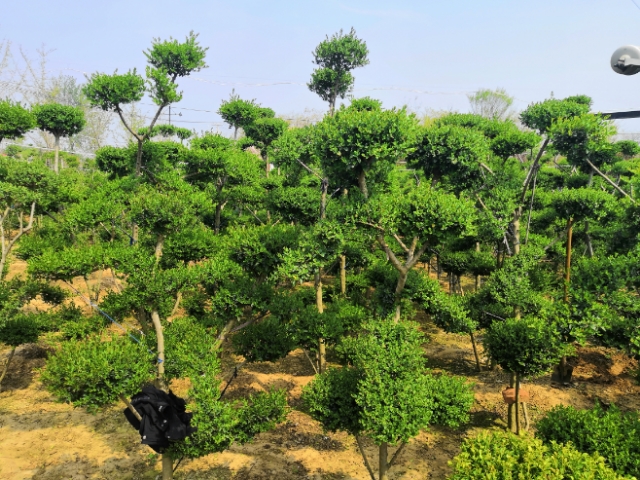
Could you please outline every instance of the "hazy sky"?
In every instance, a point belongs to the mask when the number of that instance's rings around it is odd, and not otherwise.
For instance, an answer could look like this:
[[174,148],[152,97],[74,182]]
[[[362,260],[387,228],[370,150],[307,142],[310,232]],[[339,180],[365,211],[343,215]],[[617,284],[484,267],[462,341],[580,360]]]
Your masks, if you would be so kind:
[[[8,40],[33,55],[43,44],[54,51],[47,57],[52,74],[64,73],[83,78],[83,72],[144,69],[145,59],[143,52],[154,38],[183,37],[191,30],[199,32],[201,44],[209,47],[206,69],[180,82],[183,93],[181,126],[207,130],[221,121],[214,112],[234,88],[242,97],[253,98],[284,115],[302,112],[306,109],[325,110],[327,105],[305,87],[313,68],[311,51],[327,35],[353,26],[370,49],[370,65],[356,70],[354,95],[380,98],[386,107],[405,104],[415,110],[437,109],[469,110],[466,94],[480,88],[503,87],[516,98],[516,109],[548,97],[553,90],[556,97],[587,93],[595,99],[594,109],[604,111],[640,109],[640,75],[628,77],[615,74],[609,67],[610,56],[617,47],[627,44],[640,44],[640,9],[630,0],[401,0],[390,2],[375,0],[241,0],[229,1],[207,0],[157,1],[137,0],[83,1],[71,0],[7,0],[0,19],[0,39]],[[640,121],[619,122],[623,130],[640,132]],[[212,111],[197,112],[186,108]]]

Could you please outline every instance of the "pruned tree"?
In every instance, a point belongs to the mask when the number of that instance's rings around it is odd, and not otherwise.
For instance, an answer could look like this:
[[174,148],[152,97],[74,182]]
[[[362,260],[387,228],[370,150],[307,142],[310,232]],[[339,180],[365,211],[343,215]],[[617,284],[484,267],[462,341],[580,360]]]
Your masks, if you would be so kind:
[[237,139],[237,134],[239,129],[251,124],[260,118],[274,118],[275,112],[271,109],[260,106],[255,99],[249,100],[242,99],[232,91],[229,100],[223,100],[217,112],[229,126],[229,128],[234,128],[234,140]]
[[344,34],[342,30],[321,42],[313,52],[314,62],[319,67],[312,73],[311,81],[307,84],[310,90],[319,95],[321,99],[328,102],[330,115],[334,114],[337,97],[344,98],[353,86],[354,78],[350,72],[354,69],[369,64],[368,56],[369,52],[365,42],[357,37],[354,27],[348,33]]
[[19,103],[8,100],[0,100],[0,142],[5,139],[14,139],[22,137],[23,135],[36,127],[36,120],[33,114]]
[[68,137],[78,134],[84,127],[86,123],[84,112],[81,108],[54,103],[37,105],[33,109],[33,113],[36,119],[38,128],[47,132],[53,135],[55,139],[54,173],[59,173],[60,167],[59,157],[60,141],[60,137]]
[[[465,380],[446,376],[433,376],[426,372],[424,354],[421,346],[422,336],[414,324],[384,321],[366,324],[364,331],[356,337],[345,339],[342,345],[349,364],[340,368],[333,368],[316,377],[303,391],[303,399],[311,416],[320,422],[326,431],[344,431],[354,436],[372,480],[376,480],[375,471],[363,448],[362,437],[368,437],[378,446],[379,456],[378,480],[388,480],[388,468],[395,465],[405,445],[422,430],[433,424],[455,427],[468,421],[470,408],[473,402],[473,394]],[[389,460],[388,447],[398,445],[398,449]]]
[[[83,90],[91,105],[106,111],[112,111],[118,114],[123,124],[138,144],[136,160],[136,175],[140,176],[142,172],[142,145],[149,137],[164,108],[182,99],[182,93],[177,90],[177,79],[187,76],[206,67],[205,58],[207,49],[200,46],[197,40],[198,34],[190,32],[183,43],[171,38],[167,40],[154,39],[151,48],[144,52],[149,65],[146,69],[146,80],[134,69],[124,74],[113,74],[95,73],[90,76]],[[124,115],[124,107],[141,100],[146,92],[158,107],[145,133],[141,134],[134,130]]]

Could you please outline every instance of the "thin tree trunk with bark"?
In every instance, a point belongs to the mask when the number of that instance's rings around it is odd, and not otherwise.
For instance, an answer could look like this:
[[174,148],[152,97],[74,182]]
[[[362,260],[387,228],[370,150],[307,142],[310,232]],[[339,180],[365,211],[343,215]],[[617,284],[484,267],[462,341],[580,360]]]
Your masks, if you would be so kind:
[[340,274],[341,290],[341,294],[346,297],[346,256],[341,254],[340,259]]
[[9,231],[8,235],[8,239],[5,233],[4,223],[11,211],[11,207],[7,207],[0,218],[0,280],[2,280],[4,276],[4,272],[11,250],[19,239],[33,228],[35,213],[36,202],[35,201],[31,203],[30,212],[30,216],[26,226],[24,225],[22,211],[18,211],[19,229],[15,236],[12,239]]
[[357,445],[363,458],[363,460],[372,480],[376,480],[374,472],[372,468],[360,439],[360,437],[356,435],[355,437]]
[[57,175],[58,174],[60,169],[59,162],[59,154],[60,140],[60,136],[56,134],[55,139],[55,143],[54,164],[54,171]]
[[[512,403],[508,405],[508,428],[511,432],[515,431],[514,424],[514,403]],[[509,384],[510,388],[515,388],[515,374],[512,372],[510,372],[510,382]]]
[[520,377],[518,373],[516,373],[515,396],[515,412],[516,434],[519,435],[520,433]]
[[368,199],[368,190],[366,180],[366,175],[364,170],[361,170],[358,174],[357,181],[358,179],[358,184],[359,188],[363,195],[365,199]]
[[388,471],[388,445],[386,442],[382,442],[379,447],[379,480],[388,480],[387,469]]
[[567,223],[567,236],[566,251],[565,268],[565,272],[564,299],[565,303],[569,303],[569,289],[570,275],[571,265],[572,243],[573,224],[573,220],[574,219],[570,218]]
[[10,352],[7,360],[5,364],[1,375],[0,376],[0,393],[2,390],[2,382],[4,379],[8,371],[8,369],[15,353],[15,351],[17,347],[16,346],[12,346],[12,348]]
[[476,362],[478,372],[481,372],[482,370],[480,361],[477,349],[477,347],[475,339],[473,332],[470,332],[470,337],[472,344],[474,354]]
[[[322,273],[320,269],[316,275],[315,283],[316,289],[316,304],[318,313],[323,314],[324,309],[323,300],[323,296]],[[326,346],[324,338],[318,338],[318,355],[319,373],[323,373],[326,368]]]

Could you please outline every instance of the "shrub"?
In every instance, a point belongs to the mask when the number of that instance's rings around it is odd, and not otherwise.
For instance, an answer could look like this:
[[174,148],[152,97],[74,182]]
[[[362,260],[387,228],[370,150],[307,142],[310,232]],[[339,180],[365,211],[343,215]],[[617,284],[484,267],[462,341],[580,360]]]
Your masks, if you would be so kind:
[[596,454],[591,455],[577,451],[572,445],[544,445],[541,440],[526,436],[522,437],[504,432],[484,432],[476,437],[466,440],[462,446],[462,452],[451,462],[454,472],[448,480],[520,479],[535,480],[570,480],[577,479],[618,480],[624,478],[606,466],[603,458]]
[[85,407],[90,411],[95,411],[99,408],[119,401],[119,396],[131,397],[147,382],[155,378],[154,357],[144,346],[132,342],[129,337],[114,337],[104,342],[99,336],[83,341],[72,340],[63,344],[59,352],[49,359],[41,378],[51,393],[63,402],[71,403],[76,407]]
[[603,456],[609,466],[621,474],[640,476],[640,438],[638,434],[640,430],[640,415],[636,412],[628,412],[624,413],[614,406],[605,412],[600,405],[596,405],[592,410],[578,410],[570,406],[559,406],[551,410],[537,423],[537,435],[545,442],[572,443],[579,451],[591,454],[597,453]]

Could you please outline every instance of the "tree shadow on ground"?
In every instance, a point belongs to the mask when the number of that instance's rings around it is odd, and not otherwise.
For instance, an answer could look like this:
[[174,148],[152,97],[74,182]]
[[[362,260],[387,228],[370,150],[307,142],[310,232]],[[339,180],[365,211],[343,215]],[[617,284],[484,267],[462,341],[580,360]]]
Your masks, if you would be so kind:
[[[37,369],[41,368],[45,365],[47,357],[51,350],[38,344],[26,344],[17,348],[15,354],[12,359],[2,384],[2,392],[26,389],[30,386],[34,379]],[[0,363],[0,368],[3,369],[9,354],[9,349],[6,349],[4,358]]]

